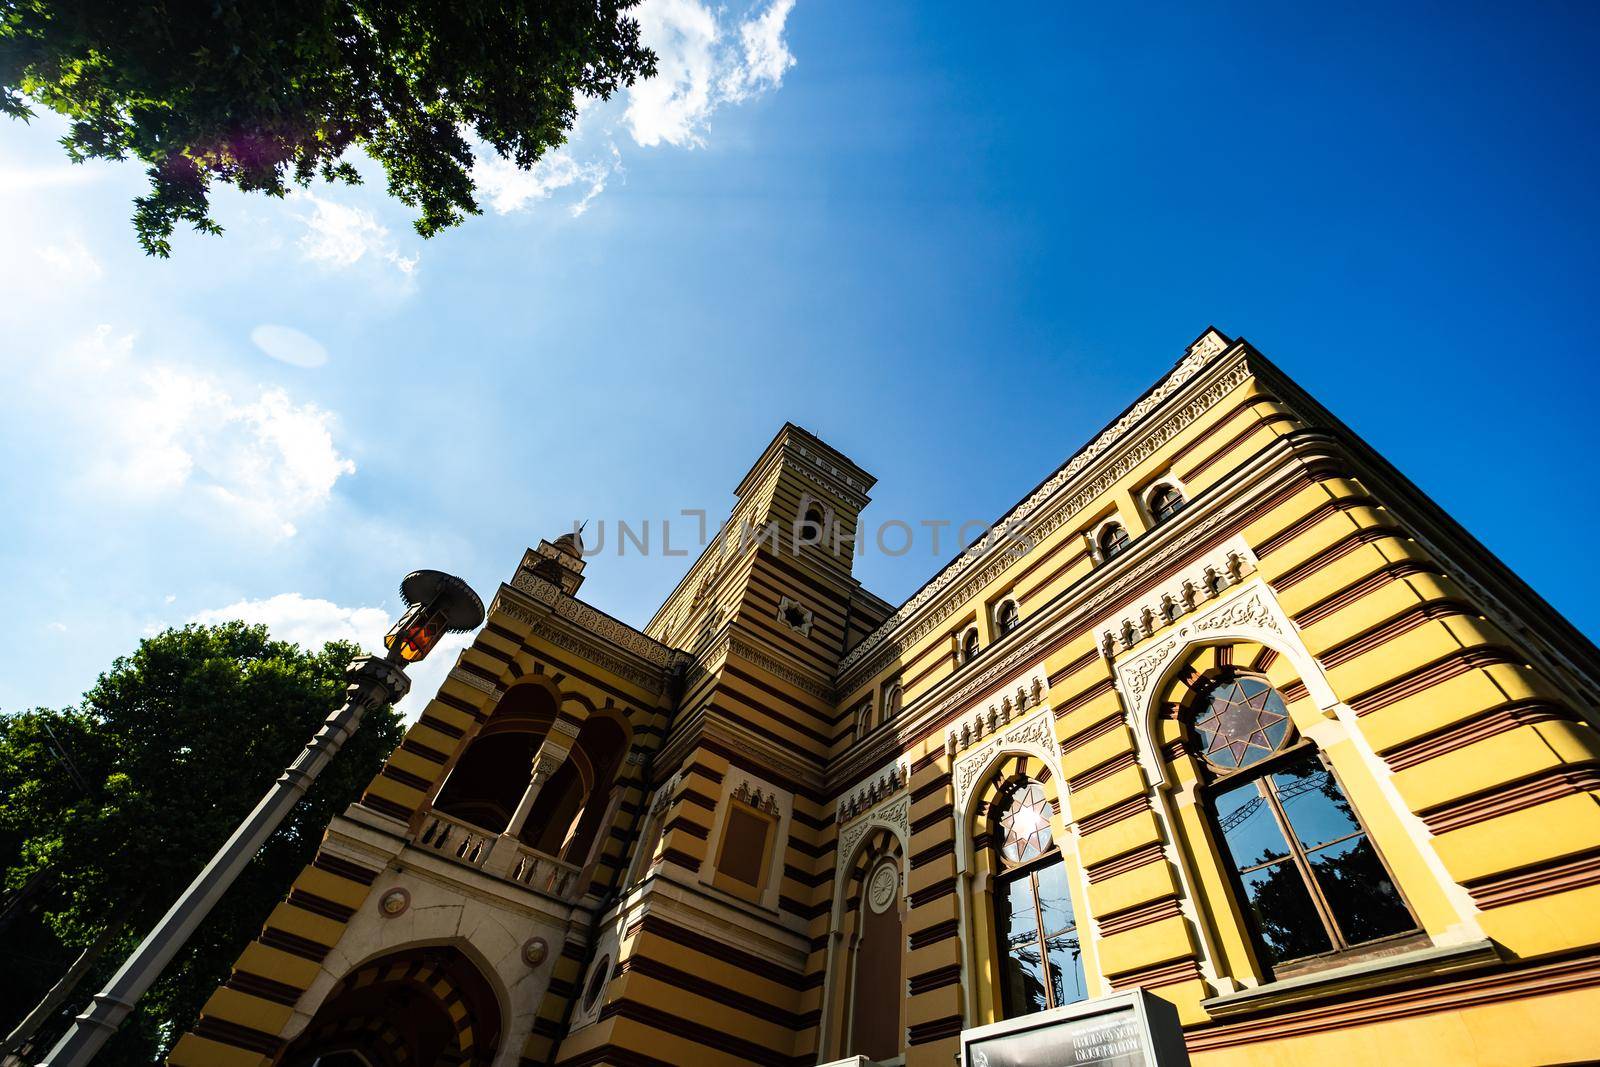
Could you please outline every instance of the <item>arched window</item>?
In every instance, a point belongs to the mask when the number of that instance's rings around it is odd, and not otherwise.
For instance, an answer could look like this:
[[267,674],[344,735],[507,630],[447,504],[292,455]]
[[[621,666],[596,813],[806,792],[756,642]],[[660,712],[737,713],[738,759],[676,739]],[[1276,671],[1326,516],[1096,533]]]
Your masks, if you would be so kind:
[[433,809],[495,834],[505,830],[530,779],[533,760],[556,714],[555,700],[543,686],[534,682],[511,686],[456,762],[432,804]]
[[873,700],[869,697],[858,706],[855,721],[855,737],[859,739],[865,736],[872,728],[874,724],[872,719],[873,707]]
[[1208,780],[1205,803],[1215,823],[1220,852],[1243,904],[1262,960],[1269,967],[1280,968],[1418,930],[1417,924],[1322,752],[1309,741],[1296,738],[1283,697],[1264,678],[1226,670],[1196,687],[1191,723]]
[[891,681],[886,688],[884,696],[882,722],[890,722],[899,715],[903,701],[903,690],[901,684],[897,681]]
[[1124,551],[1129,543],[1128,535],[1124,527],[1119,523],[1112,522],[1104,526],[1098,534],[1097,541],[1102,561],[1110,560]]
[[1186,502],[1179,490],[1170,485],[1161,485],[1148,499],[1148,509],[1154,523],[1158,525],[1164,523],[1182,510]]
[[1077,926],[1068,885],[1066,868],[1051,828],[1051,805],[1040,782],[1021,777],[998,796],[989,829],[998,872],[994,891],[995,931],[1001,958],[1002,999],[1005,1016],[1011,1018],[1075,1002],[1087,996]]
[[1017,629],[1020,624],[1020,613],[1017,603],[1013,600],[1008,600],[1001,605],[997,618],[998,630],[1002,636],[1008,635]]
[[979,632],[974,628],[968,630],[963,636],[961,643],[960,656],[962,663],[969,663],[976,658],[980,650]]
[[593,715],[584,722],[566,760],[541,788],[520,836],[523,843],[540,852],[579,866],[584,865],[598,830],[609,809],[614,778],[627,751],[627,735],[621,726],[609,717]]

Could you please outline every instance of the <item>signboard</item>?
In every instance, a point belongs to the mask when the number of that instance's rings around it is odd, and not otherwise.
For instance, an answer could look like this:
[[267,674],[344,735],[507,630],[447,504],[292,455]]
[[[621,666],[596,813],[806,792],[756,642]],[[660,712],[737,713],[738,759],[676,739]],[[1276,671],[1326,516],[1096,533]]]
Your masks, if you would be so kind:
[[1176,1010],[1170,1003],[1141,989],[1136,989],[964,1031],[961,1036],[961,1067],[1186,1067],[1189,1063]]

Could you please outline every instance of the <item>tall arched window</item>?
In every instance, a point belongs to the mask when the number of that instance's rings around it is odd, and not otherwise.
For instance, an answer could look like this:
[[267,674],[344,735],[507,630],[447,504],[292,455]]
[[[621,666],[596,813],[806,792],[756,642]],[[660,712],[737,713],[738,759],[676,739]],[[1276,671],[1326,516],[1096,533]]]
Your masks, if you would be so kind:
[[1283,697],[1262,677],[1225,670],[1196,686],[1190,722],[1208,780],[1204,798],[1216,826],[1219,848],[1248,917],[1259,954],[1268,967],[1282,969],[1418,930],[1417,924],[1323,753],[1310,741],[1296,738]]
[[1120,523],[1113,522],[1104,526],[1098,534],[1097,543],[1102,561],[1109,560],[1122,553],[1128,547],[1129,539],[1126,530]]
[[980,649],[980,641],[978,632],[975,628],[971,628],[963,635],[960,648],[960,658],[962,663],[969,663],[978,656]]
[[887,685],[884,692],[882,722],[890,722],[899,715],[903,701],[903,690],[899,680],[894,680]]
[[1007,600],[1001,606],[997,616],[997,623],[999,631],[1002,636],[1008,635],[1017,629],[1020,624],[1020,612],[1015,600]]
[[1170,485],[1162,485],[1153,492],[1147,504],[1153,522],[1158,525],[1167,521],[1182,510],[1186,502],[1178,489]]
[[510,687],[456,762],[432,804],[433,809],[495,834],[505,830],[530,779],[534,755],[543,741],[556,712],[556,701],[541,684],[524,683]]
[[1064,863],[1051,828],[1051,805],[1040,782],[1023,777],[1009,786],[997,799],[990,832],[998,868],[994,893],[995,927],[1001,958],[1002,999],[1005,1016],[1010,1018],[1075,1002],[1087,996],[1077,927]]

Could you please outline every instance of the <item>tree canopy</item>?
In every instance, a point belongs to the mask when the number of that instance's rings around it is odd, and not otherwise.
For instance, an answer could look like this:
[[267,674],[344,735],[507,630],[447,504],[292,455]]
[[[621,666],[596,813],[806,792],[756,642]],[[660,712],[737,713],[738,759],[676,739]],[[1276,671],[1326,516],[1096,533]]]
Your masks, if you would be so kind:
[[[0,716],[0,861],[6,898],[0,910],[0,939],[13,966],[0,969],[0,1037],[8,1031],[107,927],[120,927],[101,961],[45,1029],[35,1049],[47,1047],[198,872],[344,695],[344,668],[359,649],[335,642],[314,653],[269,638],[265,628],[236,622],[210,627],[193,625],[145,639],[132,655],[117,659],[76,708]],[[357,797],[402,736],[398,713],[387,709],[371,713],[164,974],[96,1063],[151,1064],[185,1030],[314,851],[329,820]]]
[[427,237],[480,211],[473,194],[471,133],[521,168],[531,167],[547,149],[562,144],[576,117],[578,95],[602,98],[655,72],[655,56],[640,43],[638,22],[625,14],[639,0],[275,0],[271,3],[210,0],[155,2],[0,0],[0,111],[26,119],[35,103],[71,120],[63,145],[73,160],[136,158],[148,164],[149,192],[135,200],[134,227],[147,253],[166,257],[178,223],[219,234],[207,196],[214,181],[282,197],[289,182],[360,181],[344,154],[356,146],[384,166],[390,194],[419,211],[416,230]]

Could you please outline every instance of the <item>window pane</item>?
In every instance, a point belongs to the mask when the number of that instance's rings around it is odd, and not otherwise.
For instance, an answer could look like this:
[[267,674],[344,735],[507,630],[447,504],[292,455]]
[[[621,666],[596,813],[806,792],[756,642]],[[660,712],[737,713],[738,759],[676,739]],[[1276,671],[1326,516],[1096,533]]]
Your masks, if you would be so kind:
[[1079,943],[1077,937],[1057,937],[1047,941],[1048,959],[1055,1006],[1060,1007],[1086,998],[1087,994]]
[[1075,924],[1066,871],[1063,863],[1059,862],[1037,872],[1040,911],[1043,931],[1047,936],[1071,930]]
[[1415,929],[1415,924],[1369,841],[1363,836],[1328,846],[1310,854],[1309,858],[1322,891],[1346,941],[1357,944]]
[[1031,881],[1024,875],[1005,884],[996,898],[996,919],[998,938],[1002,945],[1015,945],[1038,940],[1038,929]]
[[1260,793],[1256,784],[1251,782],[1219,795],[1213,801],[1218,822],[1228,851],[1239,869],[1247,868],[1288,855],[1288,847],[1267,803]]
[[1360,827],[1338,783],[1313,752],[1309,752],[1272,776],[1273,785],[1290,824],[1302,846],[1308,850],[1359,831]]
[[1243,875],[1242,880],[1258,934],[1270,964],[1332,950],[1332,946],[1317,914],[1306,885],[1292,862],[1286,861]]
[[1024,946],[1013,947],[1003,961],[1002,969],[1004,1002],[1007,1016],[1014,1017],[1042,1010],[1048,1006],[1044,981],[1045,977],[1038,942],[1034,941]]

